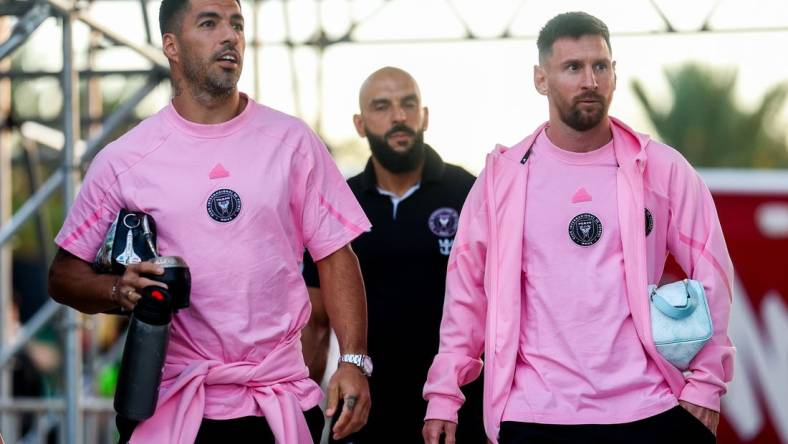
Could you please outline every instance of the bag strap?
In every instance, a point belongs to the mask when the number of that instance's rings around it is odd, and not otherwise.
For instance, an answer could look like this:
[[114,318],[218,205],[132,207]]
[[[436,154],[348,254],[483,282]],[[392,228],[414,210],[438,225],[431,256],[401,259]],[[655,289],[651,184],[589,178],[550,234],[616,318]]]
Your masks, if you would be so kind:
[[650,295],[650,299],[653,304],[660,312],[673,319],[679,320],[687,317],[693,313],[698,304],[696,295],[690,290],[688,280],[686,279],[682,281],[686,290],[686,304],[679,306],[674,306],[664,299],[659,293],[657,288],[653,289]]

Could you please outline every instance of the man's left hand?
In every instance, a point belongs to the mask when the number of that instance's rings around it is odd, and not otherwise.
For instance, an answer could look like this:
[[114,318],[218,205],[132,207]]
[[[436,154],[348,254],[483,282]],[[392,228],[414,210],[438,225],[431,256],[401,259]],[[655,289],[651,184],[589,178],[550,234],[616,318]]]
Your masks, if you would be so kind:
[[346,363],[340,363],[329,383],[326,415],[330,418],[334,416],[340,399],[344,401],[342,412],[332,430],[333,439],[338,440],[361,429],[366,424],[371,404],[368,381],[359,368],[352,364]]
[[719,412],[681,400],[678,402],[683,408],[689,412],[699,420],[716,436],[716,433],[719,421]]

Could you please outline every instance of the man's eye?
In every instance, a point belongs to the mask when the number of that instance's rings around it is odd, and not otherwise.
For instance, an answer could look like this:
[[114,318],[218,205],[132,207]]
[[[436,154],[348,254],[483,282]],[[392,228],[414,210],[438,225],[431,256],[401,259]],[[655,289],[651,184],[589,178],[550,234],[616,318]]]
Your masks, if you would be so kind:
[[209,20],[210,21],[207,21],[201,22],[199,26],[202,27],[212,27],[214,26],[214,22]]
[[245,27],[241,24],[236,24],[232,26],[236,31],[241,32],[243,32],[244,28]]

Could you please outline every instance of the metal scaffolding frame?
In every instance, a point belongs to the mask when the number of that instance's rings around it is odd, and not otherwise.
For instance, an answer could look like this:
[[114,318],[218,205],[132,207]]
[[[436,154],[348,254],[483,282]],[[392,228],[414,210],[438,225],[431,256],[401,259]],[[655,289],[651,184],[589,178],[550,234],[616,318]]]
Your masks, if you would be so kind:
[[[82,416],[89,412],[112,412],[111,401],[90,396],[84,389],[80,335],[81,319],[77,312],[49,300],[20,329],[14,338],[6,337],[6,326],[9,321],[11,240],[25,224],[35,217],[43,225],[44,204],[60,190],[67,210],[71,206],[80,177],[80,166],[89,161],[118,127],[126,122],[135,109],[168,75],[169,65],[161,50],[153,45],[151,24],[147,12],[148,3],[160,0],[139,0],[145,27],[145,43],[137,43],[121,35],[108,26],[92,18],[85,4],[72,0],[8,0],[0,5],[0,123],[8,121],[10,110],[10,82],[14,80],[55,76],[60,78],[63,100],[61,146],[53,147],[62,150],[61,166],[42,183],[35,175],[34,168],[29,168],[31,195],[11,216],[10,209],[10,128],[4,123],[0,129],[0,429],[9,437],[17,437],[11,415],[21,412],[43,413],[30,442],[41,442],[48,429],[59,422],[62,442],[73,444],[84,442]],[[257,21],[260,3],[280,2],[285,23],[285,38],[266,44],[286,46],[290,59],[290,68],[296,114],[303,115],[300,105],[300,88],[294,51],[302,46],[314,49],[318,59],[318,116],[314,126],[320,128],[322,57],[325,50],[334,45],[349,43],[375,45],[396,43],[411,44],[513,39],[534,39],[535,35],[519,35],[511,29],[515,18],[527,8],[527,1],[523,0],[514,8],[510,20],[497,35],[478,36],[454,0],[444,0],[464,30],[462,35],[436,38],[408,39],[391,38],[363,40],[354,37],[357,29],[395,1],[381,0],[371,13],[360,19],[349,20],[345,32],[332,36],[319,19],[311,36],[305,39],[293,39],[289,25],[292,21],[288,7],[289,0],[249,0],[252,7],[251,46],[254,77],[254,96],[259,97],[259,50],[262,46]],[[62,314],[62,327],[65,332],[65,393],[62,399],[24,399],[11,397],[9,363],[37,332]],[[100,110],[86,121],[92,124],[101,123],[87,140],[80,140],[81,115],[79,105],[78,78],[92,79],[111,74],[147,76],[146,83],[110,115],[102,116]],[[134,51],[150,64],[149,70],[96,70],[91,67],[80,71],[74,67],[73,25],[76,21],[87,25],[97,37]],[[62,45],[63,65],[60,72],[10,71],[9,56],[25,42],[48,17],[57,17],[62,28]],[[645,4],[663,21],[661,28],[626,33],[622,35],[724,32],[759,32],[788,31],[788,26],[730,29],[715,29],[711,20],[721,1],[714,2],[698,29],[677,30],[657,0],[648,0]],[[35,162],[35,150],[28,150],[28,164]],[[315,0],[317,11],[326,6],[327,0]],[[42,248],[42,253],[50,262],[52,248]],[[41,243],[50,242],[43,230],[39,229]],[[8,30],[9,16],[17,16],[13,28]]]
[[[136,107],[168,74],[169,66],[161,51],[149,44],[137,44],[95,20],[78,3],[61,0],[14,1],[1,6],[0,12],[4,14],[12,13],[19,16],[10,34],[0,45],[0,59],[4,59],[25,42],[46,18],[53,16],[59,20],[62,30],[62,48],[63,66],[59,74],[63,99],[62,126],[62,146],[53,147],[62,150],[62,164],[53,174],[36,188],[30,197],[11,217],[0,220],[0,245],[4,250],[2,274],[0,332],[5,332],[9,318],[10,282],[7,261],[11,259],[9,241],[29,220],[41,212],[43,206],[58,190],[62,190],[65,210],[71,206],[80,176],[80,166],[91,159],[106,141],[107,137],[129,118]],[[111,401],[86,395],[83,389],[82,355],[80,335],[81,321],[78,312],[48,300],[28,322],[23,325],[13,339],[3,336],[0,351],[0,428],[10,440],[18,439],[16,425],[9,415],[15,412],[47,412],[46,416],[40,417],[33,436],[27,438],[36,442],[43,441],[48,429],[58,423],[62,424],[60,431],[61,442],[74,443],[84,442],[83,431],[83,413],[88,412],[112,412]],[[129,48],[151,63],[151,69],[143,73],[148,77],[145,84],[120,106],[102,120],[100,129],[86,141],[79,140],[81,121],[79,107],[78,73],[74,65],[73,25],[78,20],[110,42]],[[63,399],[23,399],[10,397],[9,362],[41,328],[54,319],[61,314],[61,326],[65,332],[64,353],[65,392]],[[9,137],[4,137],[0,149],[7,158],[0,174],[5,180],[10,175],[10,154]],[[0,198],[7,207],[10,203],[10,180],[6,180]],[[52,73],[35,73],[33,77],[56,74]],[[0,94],[10,95],[10,87],[6,84],[6,90]],[[96,73],[86,72],[88,78]],[[43,244],[51,239],[40,239]],[[3,121],[7,121],[7,115],[2,115]]]

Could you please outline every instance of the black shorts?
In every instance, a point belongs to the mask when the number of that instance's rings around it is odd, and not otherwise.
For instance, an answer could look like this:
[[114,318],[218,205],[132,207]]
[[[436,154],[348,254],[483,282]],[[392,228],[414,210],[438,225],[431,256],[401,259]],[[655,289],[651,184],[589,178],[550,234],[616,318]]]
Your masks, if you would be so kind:
[[676,443],[690,442],[696,444],[716,443],[716,437],[706,426],[680,405],[660,414],[634,422],[618,424],[598,424],[564,425],[513,422],[501,422],[499,437],[500,444],[538,443],[543,444],[574,444],[578,443],[597,444],[629,444],[634,443],[643,444]]
[[[228,438],[232,437],[232,442],[242,444],[275,444],[273,433],[264,417],[247,416],[228,420],[203,419],[194,444],[228,443]],[[320,408],[317,406],[303,413],[314,442],[319,444],[325,422],[324,414]],[[116,415],[116,422],[120,436],[119,443],[123,444],[129,440],[137,422]]]

